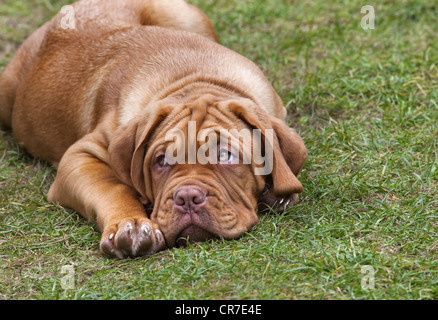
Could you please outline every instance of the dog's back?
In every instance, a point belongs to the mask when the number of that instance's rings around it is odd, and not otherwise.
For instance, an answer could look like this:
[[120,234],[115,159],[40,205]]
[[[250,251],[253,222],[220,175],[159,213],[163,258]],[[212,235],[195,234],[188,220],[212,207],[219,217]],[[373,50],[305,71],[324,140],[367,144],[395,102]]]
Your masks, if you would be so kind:
[[[171,29],[198,33],[216,42],[217,38],[211,23],[202,11],[182,0],[82,0],[64,9],[32,34],[21,46],[0,77],[0,126],[12,128],[19,144],[34,156],[44,159],[56,165],[62,155],[69,146],[95,126],[100,114],[99,108],[92,106],[101,96],[104,101],[97,101],[103,106],[113,103],[119,98],[111,79],[118,83],[126,70],[114,66],[129,58],[130,48],[125,48],[125,53],[119,46],[120,40],[127,34],[139,27],[154,25]],[[69,109],[70,114],[68,126],[59,114],[65,114],[65,108]],[[116,69],[115,73],[105,78],[105,72],[112,73]],[[107,83],[102,83],[102,79],[110,79]],[[111,42],[113,33],[115,40]],[[44,82],[45,86],[37,85]]]
[[132,0],[124,1],[84,0],[74,4],[66,11],[62,11],[33,34],[24,43],[5,70],[0,80],[0,122],[7,127],[11,127],[19,144],[35,157],[46,160],[56,166],[66,150],[79,139],[94,130],[101,123],[111,118],[114,128],[141,114],[150,100],[162,94],[161,90],[167,90],[199,81],[230,88],[240,95],[251,99],[269,114],[284,119],[286,112],[280,98],[257,66],[249,60],[216,43],[216,36],[209,19],[197,8],[189,5],[182,0]]
[[201,10],[181,0],[127,0],[123,1],[113,0],[82,0],[63,10],[32,34],[21,46],[13,58],[4,70],[0,78],[0,125],[7,127],[12,127],[12,114],[18,90],[38,56],[43,53],[50,54],[51,45],[58,46],[60,42],[75,43],[79,46],[82,41],[90,42],[97,41],[112,31],[142,25],[154,25],[172,29],[198,33],[212,40],[217,41],[215,32],[209,20]]

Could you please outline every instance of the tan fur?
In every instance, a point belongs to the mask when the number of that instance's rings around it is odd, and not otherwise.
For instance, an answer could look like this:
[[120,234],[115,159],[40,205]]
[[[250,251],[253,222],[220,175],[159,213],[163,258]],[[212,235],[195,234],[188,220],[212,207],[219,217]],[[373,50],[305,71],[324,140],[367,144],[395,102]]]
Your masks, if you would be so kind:
[[[175,244],[181,229],[181,218],[174,213],[172,197],[180,187],[202,188],[208,196],[208,202],[195,224],[203,228],[200,234],[211,234],[229,239],[238,237],[257,223],[257,200],[265,185],[265,177],[254,175],[254,165],[236,165],[225,168],[218,165],[175,165],[164,170],[155,165],[157,152],[169,145],[163,138],[171,128],[187,128],[188,121],[196,121],[198,128],[254,128],[275,130],[273,184],[270,193],[296,201],[303,185],[296,178],[308,154],[300,137],[284,123],[286,112],[279,97],[257,67],[249,60],[218,44],[212,25],[203,12],[181,0],[83,0],[74,4],[76,29],[61,29],[63,14],[59,13],[25,41],[0,77],[0,123],[12,128],[19,144],[34,156],[48,161],[59,169],[48,195],[49,200],[75,209],[88,219],[95,222],[103,233],[101,245],[104,252],[119,257],[149,254]],[[144,206],[154,207],[148,218]]]

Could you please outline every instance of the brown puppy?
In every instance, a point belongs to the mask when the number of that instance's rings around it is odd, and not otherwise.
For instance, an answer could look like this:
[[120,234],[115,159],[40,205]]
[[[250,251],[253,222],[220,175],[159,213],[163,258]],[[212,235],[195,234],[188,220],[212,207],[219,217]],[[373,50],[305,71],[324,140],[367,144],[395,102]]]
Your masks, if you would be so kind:
[[[58,14],[29,37],[20,48],[0,77],[0,123],[13,129],[19,144],[34,156],[48,161],[59,169],[48,195],[49,200],[77,210],[86,218],[95,222],[102,232],[101,249],[107,254],[118,257],[146,255],[178,244],[180,240],[199,241],[215,237],[236,238],[248,231],[258,222],[257,203],[262,200],[281,212],[287,204],[294,204],[303,188],[297,177],[307,157],[307,151],[300,137],[284,123],[286,112],[280,99],[261,72],[251,61],[216,43],[216,35],[208,18],[198,9],[180,0],[82,0]],[[265,164],[256,159],[257,153],[264,154]],[[259,133],[260,139],[255,139],[254,133]]]

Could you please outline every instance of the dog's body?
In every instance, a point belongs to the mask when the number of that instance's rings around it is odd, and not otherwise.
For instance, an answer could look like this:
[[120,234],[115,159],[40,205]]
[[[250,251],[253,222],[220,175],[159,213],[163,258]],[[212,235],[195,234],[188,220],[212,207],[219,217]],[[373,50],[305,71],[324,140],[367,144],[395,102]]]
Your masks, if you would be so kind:
[[[74,28],[65,28],[65,14],[59,13],[26,40],[0,77],[0,123],[12,128],[19,143],[34,156],[48,161],[58,168],[57,177],[48,194],[48,200],[75,209],[90,221],[95,221],[102,232],[101,248],[108,254],[119,257],[145,255],[175,245],[179,237],[195,241],[221,236],[227,239],[237,238],[257,223],[257,201],[264,190],[264,200],[273,206],[277,198],[295,202],[303,187],[296,178],[306,158],[306,150],[300,137],[284,123],[286,112],[278,96],[258,68],[247,59],[216,43],[216,35],[208,18],[198,9],[180,0],[139,0],[117,1],[84,0],[74,4]],[[209,128],[217,132],[221,129],[249,129],[274,129],[272,174],[266,177],[254,174],[255,164],[218,165],[208,164],[166,164],[165,149],[171,143],[164,136],[170,129],[179,128],[187,135],[188,121],[195,121],[198,130]],[[144,206],[154,208],[148,218]]]

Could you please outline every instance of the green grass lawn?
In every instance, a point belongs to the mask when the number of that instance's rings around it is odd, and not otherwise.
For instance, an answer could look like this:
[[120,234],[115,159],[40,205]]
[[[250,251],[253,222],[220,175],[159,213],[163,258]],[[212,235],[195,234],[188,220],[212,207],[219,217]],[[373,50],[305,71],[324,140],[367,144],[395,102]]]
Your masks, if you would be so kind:
[[[427,0],[380,1],[372,3],[361,1],[293,1],[189,0],[204,10],[214,23],[221,43],[246,56],[260,66],[281,96],[289,112],[289,124],[297,128],[309,149],[309,158],[300,177],[305,189],[300,203],[284,214],[264,215],[254,230],[235,241],[212,241],[187,248],[167,250],[146,258],[121,261],[104,257],[98,250],[100,235],[93,226],[73,212],[46,202],[46,194],[56,172],[45,163],[33,159],[20,148],[10,132],[0,131],[0,299],[438,299],[438,3]],[[51,0],[4,0],[0,5],[0,71],[12,57],[17,47],[27,36],[68,2]],[[374,5],[376,15],[375,29],[362,30],[360,8],[366,4]],[[63,289],[65,276],[60,269],[65,265],[73,265],[74,289]]]

